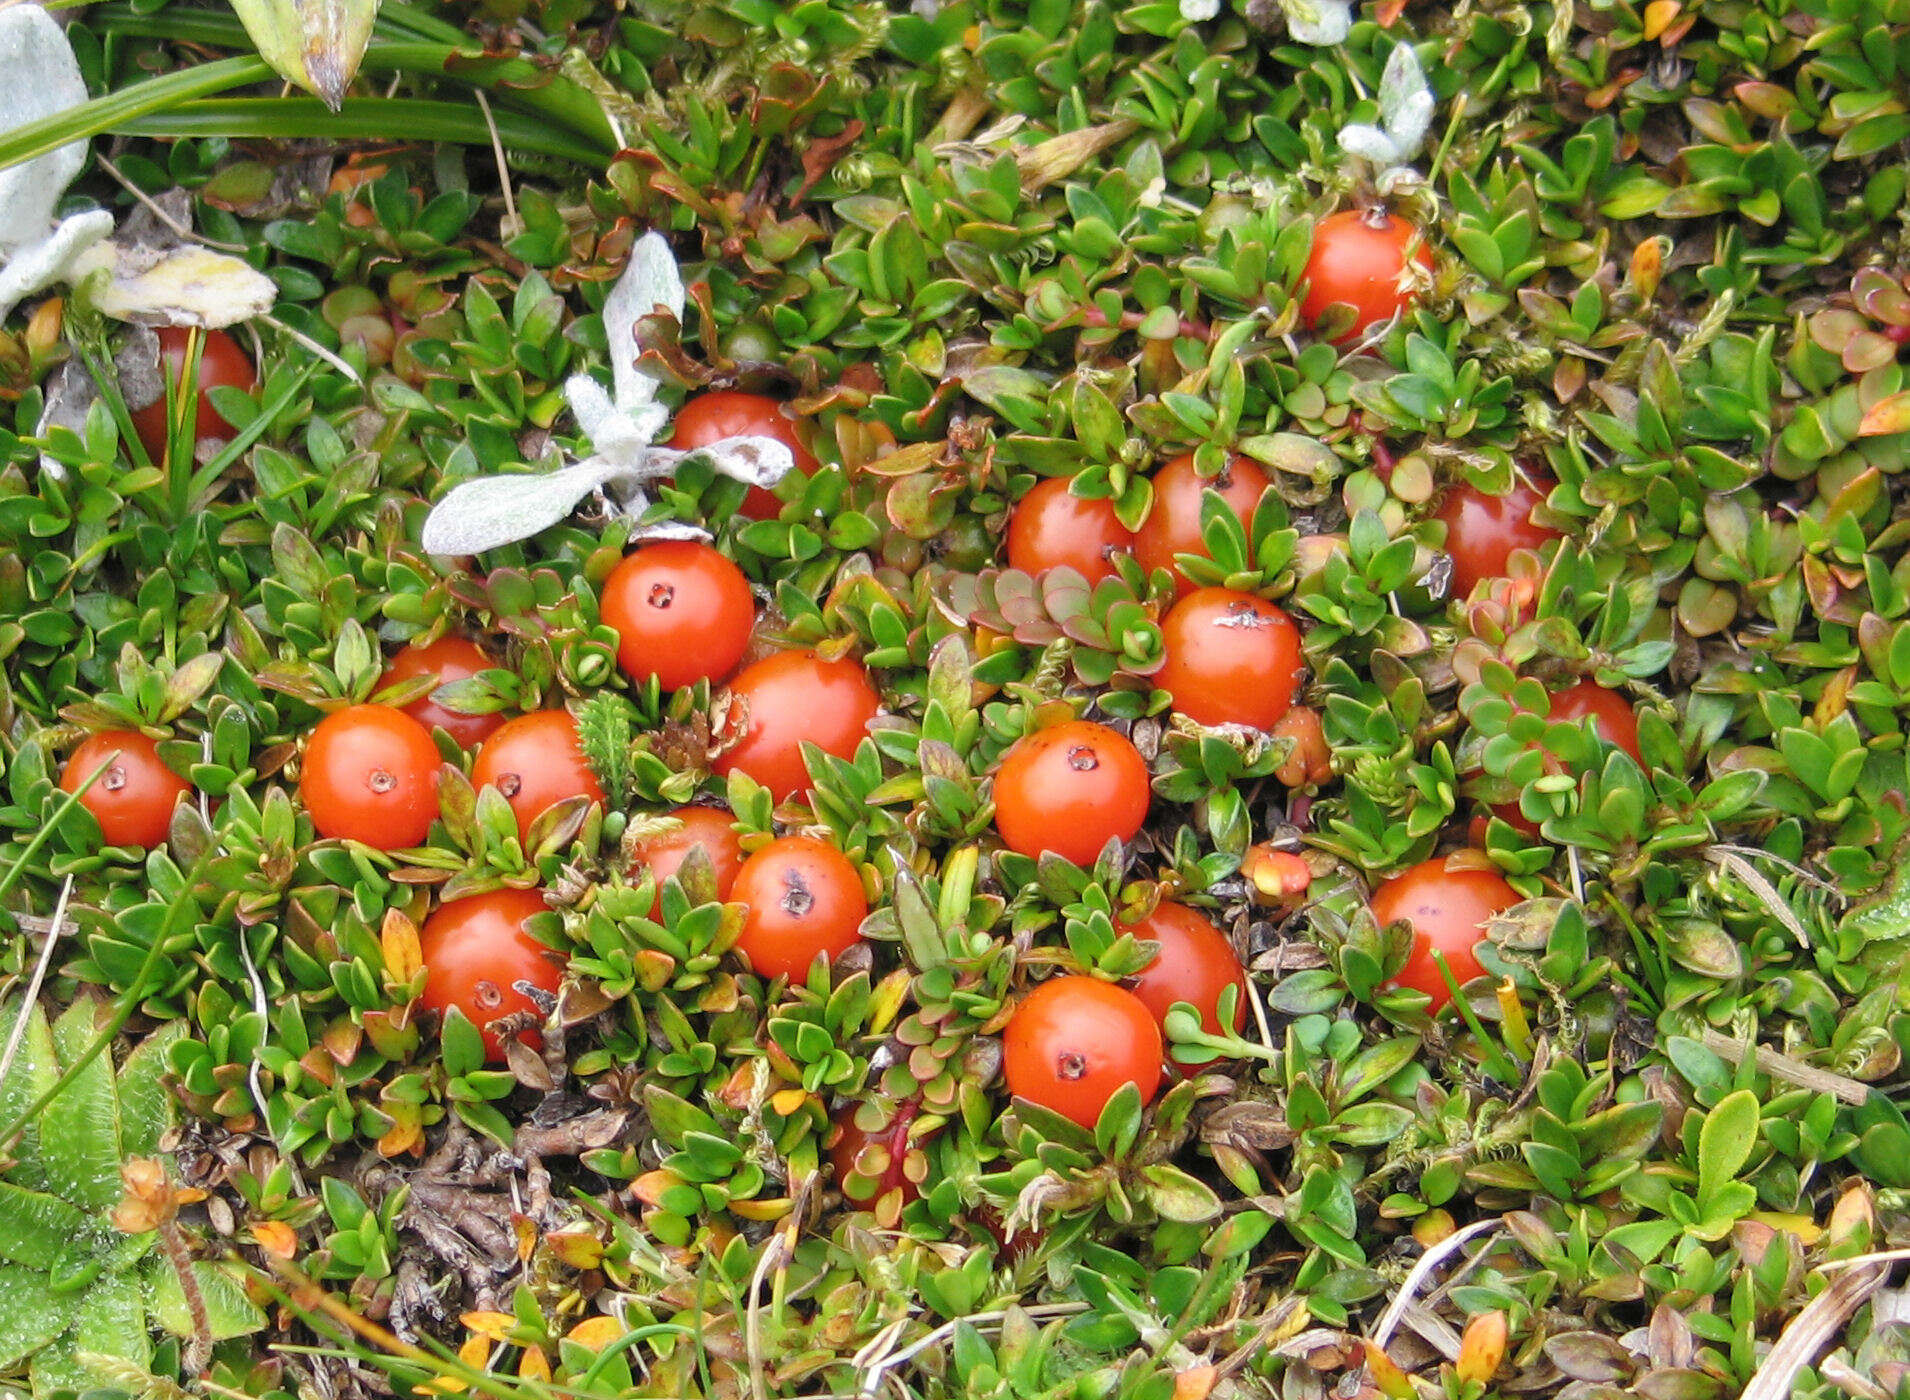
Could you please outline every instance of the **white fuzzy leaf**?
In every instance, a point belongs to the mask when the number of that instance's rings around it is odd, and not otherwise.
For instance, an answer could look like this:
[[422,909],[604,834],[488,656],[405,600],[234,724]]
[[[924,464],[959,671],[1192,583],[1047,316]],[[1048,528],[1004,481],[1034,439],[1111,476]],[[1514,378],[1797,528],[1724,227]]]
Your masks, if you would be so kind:
[[658,381],[637,368],[636,362],[640,349],[635,336],[636,321],[661,307],[680,321],[685,308],[685,291],[670,244],[654,230],[636,242],[625,270],[606,302],[602,315],[614,379],[614,400],[618,408],[628,412],[654,401]]
[[[0,11],[0,131],[8,131],[81,105],[88,96],[70,45],[60,25],[38,4],[18,3]],[[0,171],[0,255],[11,256],[48,233],[58,200],[85,163],[87,142],[76,140],[24,163]]]
[[192,244],[160,249],[105,240],[93,246],[73,266],[75,279],[104,267],[112,274],[94,303],[101,312],[116,319],[148,325],[223,328],[265,313],[276,299],[276,283],[241,260]]
[[1427,135],[1434,110],[1434,98],[1412,45],[1401,41],[1393,50],[1383,74],[1379,95],[1382,121],[1398,152],[1391,160],[1406,161],[1417,155]]
[[766,488],[772,487],[794,468],[793,454],[786,445],[772,438],[757,436],[737,436],[722,439],[699,448],[686,451],[667,448],[653,448],[649,456],[661,466],[656,475],[672,475],[683,461],[693,458],[707,462],[717,472],[748,483]]
[[596,456],[581,462],[547,474],[490,476],[462,483],[446,495],[429,514],[419,537],[425,552],[438,555],[465,555],[479,553],[533,536],[565,519],[585,497],[625,474],[622,465]]
[[1351,7],[1347,0],[1281,0],[1291,37],[1299,42],[1319,46],[1337,45],[1346,39],[1352,24]]
[[[74,263],[84,252],[112,231],[113,217],[109,211],[90,211],[65,219],[44,237],[12,252],[0,270],[0,319],[4,319],[21,300],[69,277]],[[0,11],[1,16],[12,11]]]
[[1352,123],[1342,128],[1337,141],[1344,153],[1362,157],[1379,164],[1393,163],[1403,158],[1394,140],[1385,132],[1376,127],[1362,123]]
[[1199,22],[1213,19],[1218,15],[1220,8],[1220,0],[1180,0],[1179,9],[1182,19],[1189,22]]
[[609,426],[619,415],[617,409],[601,386],[589,374],[575,374],[565,382],[565,393],[568,404],[583,433],[595,443],[599,436],[607,432]]

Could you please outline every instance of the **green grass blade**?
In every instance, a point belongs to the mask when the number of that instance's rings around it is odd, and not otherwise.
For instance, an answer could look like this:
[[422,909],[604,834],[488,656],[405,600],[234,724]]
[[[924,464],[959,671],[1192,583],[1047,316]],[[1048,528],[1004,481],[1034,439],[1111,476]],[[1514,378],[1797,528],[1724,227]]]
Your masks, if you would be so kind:
[[[461,103],[413,99],[348,99],[339,113],[332,113],[315,98],[231,98],[187,102],[117,123],[108,129],[117,134],[175,138],[221,136],[240,139],[375,141],[439,141],[488,146],[490,131],[478,109]],[[564,158],[592,168],[603,164],[608,152],[535,118],[518,112],[495,112],[494,117],[500,139],[506,147]]]
[[[425,38],[395,27],[385,27],[382,13],[380,25],[358,68],[362,75],[404,73],[426,78],[445,79],[467,87],[482,88],[499,104],[545,116],[600,145],[605,156],[617,149],[611,126],[595,100],[581,86],[524,58],[483,53],[453,29],[450,39]],[[233,49],[250,49],[250,41],[236,16],[208,11],[168,11],[155,15],[140,15],[120,5],[96,9],[92,21],[100,30],[118,35]]]
[[262,58],[251,56],[218,60],[138,82],[69,110],[19,127],[0,137],[0,169],[24,162],[75,140],[90,138],[105,131],[130,129],[126,124],[182,103],[271,78],[272,71]]
[[[88,15],[88,25],[101,34],[250,50],[251,42],[237,16],[229,11],[189,9],[174,5],[159,13],[142,13],[121,2],[95,6]],[[463,48],[473,44],[468,34],[401,6],[385,5],[374,23],[374,41],[438,43]]]

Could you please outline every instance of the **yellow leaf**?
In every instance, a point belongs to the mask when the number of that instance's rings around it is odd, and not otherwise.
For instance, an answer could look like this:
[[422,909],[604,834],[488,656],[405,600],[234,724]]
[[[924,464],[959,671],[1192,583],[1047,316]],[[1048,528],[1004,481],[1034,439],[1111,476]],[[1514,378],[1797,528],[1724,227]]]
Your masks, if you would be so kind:
[[770,1103],[775,1112],[784,1117],[790,1117],[797,1113],[808,1099],[808,1093],[799,1087],[782,1090],[771,1096]]
[[381,929],[380,938],[384,963],[390,981],[395,984],[408,984],[423,965],[418,930],[412,920],[400,910],[393,908],[386,911]]
[[599,1351],[625,1334],[625,1325],[615,1318],[605,1315],[598,1315],[581,1322],[567,1334],[566,1339],[594,1351]]
[[459,1360],[467,1366],[476,1369],[485,1369],[494,1341],[481,1334],[474,1334],[466,1339],[460,1346],[458,1352]]
[[583,1270],[595,1268],[603,1258],[604,1246],[598,1238],[587,1230],[572,1230],[548,1233],[544,1237],[544,1245],[568,1267]]
[[1683,7],[1679,0],[1650,0],[1644,11],[1643,37],[1647,40],[1656,40],[1678,16]]
[[1778,1230],[1793,1234],[1805,1245],[1815,1244],[1823,1236],[1824,1230],[1808,1215],[1763,1211],[1754,1211],[1748,1218]]
[[548,1359],[540,1348],[530,1347],[525,1349],[518,1366],[518,1374],[522,1379],[538,1381],[549,1381],[552,1373]]
[[513,1315],[494,1311],[471,1311],[460,1315],[460,1323],[471,1332],[495,1344],[508,1341],[508,1334],[517,1326],[517,1320]]

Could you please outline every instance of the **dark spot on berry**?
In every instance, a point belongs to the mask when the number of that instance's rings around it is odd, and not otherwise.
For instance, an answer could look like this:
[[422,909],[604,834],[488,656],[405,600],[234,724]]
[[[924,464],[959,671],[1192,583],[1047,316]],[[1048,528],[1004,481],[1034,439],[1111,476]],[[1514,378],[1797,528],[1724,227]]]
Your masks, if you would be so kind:
[[780,903],[782,910],[793,917],[804,917],[814,908],[815,898],[799,869],[792,867],[783,872],[785,891]]

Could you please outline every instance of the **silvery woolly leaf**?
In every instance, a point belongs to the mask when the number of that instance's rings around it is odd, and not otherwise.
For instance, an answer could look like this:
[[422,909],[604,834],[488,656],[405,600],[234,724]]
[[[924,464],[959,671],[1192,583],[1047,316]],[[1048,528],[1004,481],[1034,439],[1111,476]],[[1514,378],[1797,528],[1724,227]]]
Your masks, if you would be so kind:
[[1179,9],[1182,20],[1189,22],[1199,22],[1213,19],[1218,15],[1220,8],[1220,0],[1180,0]]
[[684,461],[694,459],[706,462],[717,472],[756,486],[771,488],[794,468],[793,454],[785,444],[763,436],[736,436],[722,439],[699,448],[688,450],[653,448],[648,455],[660,468],[654,475],[673,474]]
[[336,112],[367,48],[379,0],[230,0],[234,9],[263,59],[285,79],[320,98]]
[[103,269],[111,275],[95,296],[96,309],[115,319],[154,326],[223,328],[265,313],[275,301],[276,283],[241,260],[191,244],[163,249],[105,240],[94,245],[75,261],[71,275],[76,280]]
[[428,553],[438,555],[472,555],[531,537],[565,519],[588,494],[625,475],[626,468],[619,463],[595,456],[547,474],[489,476],[462,483],[449,492],[431,511],[420,534],[420,546]]
[[1379,95],[1382,121],[1398,152],[1391,160],[1401,163],[1417,155],[1427,135],[1434,110],[1434,99],[1412,44],[1401,42],[1393,50],[1383,74]]
[[[19,2],[0,11],[0,131],[8,131],[81,105],[88,96],[70,45],[61,27],[40,5]],[[10,258],[48,233],[59,198],[84,165],[88,143],[80,139],[0,172],[0,254]]]
[[625,270],[606,301],[602,315],[613,373],[614,400],[617,408],[628,413],[653,402],[658,382],[636,366],[641,349],[635,337],[635,326],[642,317],[653,314],[659,306],[680,321],[685,308],[685,291],[671,247],[662,235],[652,231],[636,242]]
[[0,319],[4,319],[21,300],[69,277],[73,263],[88,249],[112,231],[113,217],[109,211],[89,211],[66,219],[42,238],[12,252],[0,270]]
[[576,374],[565,382],[565,395],[580,428],[598,453],[627,456],[639,455],[654,440],[668,420],[668,411],[660,404],[644,403],[629,411],[621,409],[589,374]]
[[1378,164],[1394,163],[1404,158],[1397,145],[1388,134],[1373,126],[1362,123],[1353,123],[1341,128],[1337,141],[1345,154],[1362,157]]
[[1298,42],[1321,46],[1337,45],[1345,40],[1351,28],[1351,7],[1347,0],[1279,0],[1286,15],[1290,36]]

